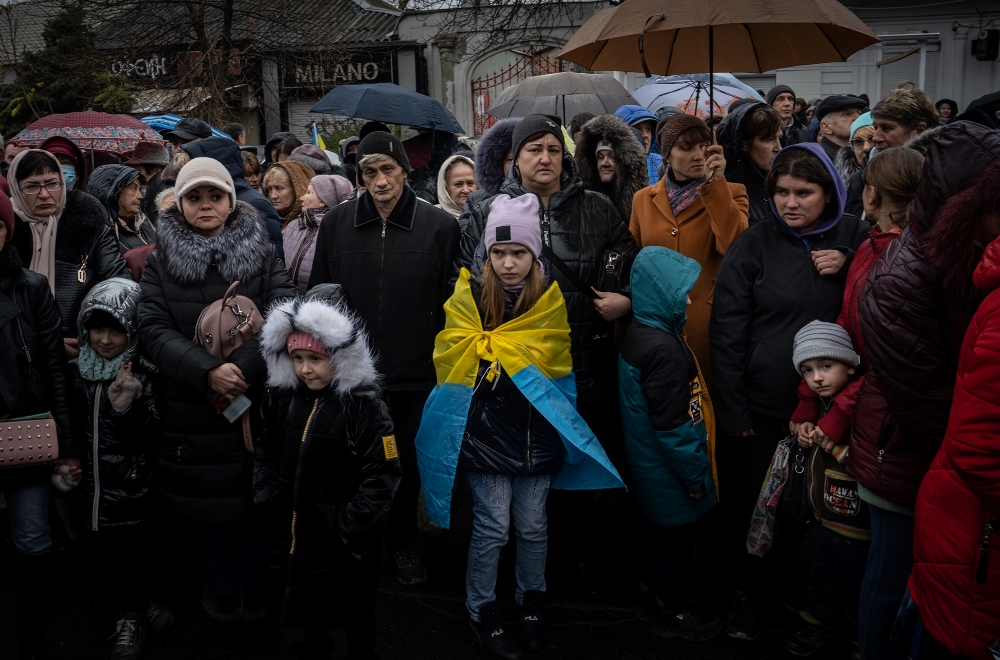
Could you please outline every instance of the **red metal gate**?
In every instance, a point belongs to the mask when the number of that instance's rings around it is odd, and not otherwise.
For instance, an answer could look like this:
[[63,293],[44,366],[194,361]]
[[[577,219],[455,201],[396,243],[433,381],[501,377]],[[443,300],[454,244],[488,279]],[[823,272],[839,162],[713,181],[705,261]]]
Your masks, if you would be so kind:
[[497,121],[495,117],[487,114],[491,99],[505,88],[514,85],[531,76],[548,74],[568,70],[569,62],[545,56],[535,49],[529,49],[526,53],[522,54],[510,65],[501,70],[473,80],[471,86],[473,103],[474,121],[473,129],[474,135],[481,135]]

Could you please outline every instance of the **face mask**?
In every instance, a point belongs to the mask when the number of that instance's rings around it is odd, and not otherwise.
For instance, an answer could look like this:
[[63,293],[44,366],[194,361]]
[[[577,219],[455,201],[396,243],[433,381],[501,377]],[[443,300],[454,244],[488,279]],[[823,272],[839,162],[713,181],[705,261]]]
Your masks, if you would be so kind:
[[72,189],[77,178],[75,166],[62,164],[61,169],[64,176],[66,189]]

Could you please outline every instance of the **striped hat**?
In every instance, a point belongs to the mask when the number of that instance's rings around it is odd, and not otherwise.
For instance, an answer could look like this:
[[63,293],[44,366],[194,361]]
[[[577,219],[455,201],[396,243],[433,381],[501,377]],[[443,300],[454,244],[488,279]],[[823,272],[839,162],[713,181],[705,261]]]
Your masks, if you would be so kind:
[[851,367],[857,367],[860,363],[860,357],[854,349],[851,339],[847,331],[836,323],[822,322],[817,320],[811,322],[798,331],[793,341],[793,363],[797,372],[801,372],[801,364],[809,359],[822,358],[834,359],[846,364]]

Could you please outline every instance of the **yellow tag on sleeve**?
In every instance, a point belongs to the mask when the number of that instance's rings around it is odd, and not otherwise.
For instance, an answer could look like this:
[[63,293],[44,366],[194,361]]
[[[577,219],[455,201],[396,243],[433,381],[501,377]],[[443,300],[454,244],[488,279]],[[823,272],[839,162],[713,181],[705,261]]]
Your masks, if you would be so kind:
[[394,434],[389,436],[383,436],[382,439],[384,450],[385,458],[389,460],[398,458],[398,452],[396,446]]

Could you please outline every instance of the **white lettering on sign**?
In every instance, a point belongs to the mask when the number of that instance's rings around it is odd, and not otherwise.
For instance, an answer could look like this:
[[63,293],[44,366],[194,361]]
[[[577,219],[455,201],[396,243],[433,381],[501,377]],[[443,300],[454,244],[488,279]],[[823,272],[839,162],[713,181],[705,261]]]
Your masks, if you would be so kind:
[[296,65],[295,74],[295,80],[296,84],[322,85],[327,83],[334,84],[348,84],[376,80],[381,72],[378,63],[370,62],[339,64],[329,67],[319,64]]
[[124,60],[119,60],[112,63],[110,67],[111,74],[116,75],[125,75],[129,77],[135,76],[144,77],[155,79],[166,75],[167,61],[165,57],[160,57],[154,55],[148,59]]

